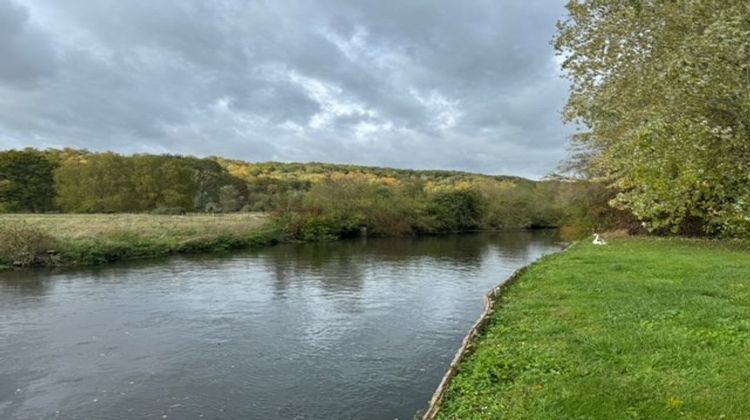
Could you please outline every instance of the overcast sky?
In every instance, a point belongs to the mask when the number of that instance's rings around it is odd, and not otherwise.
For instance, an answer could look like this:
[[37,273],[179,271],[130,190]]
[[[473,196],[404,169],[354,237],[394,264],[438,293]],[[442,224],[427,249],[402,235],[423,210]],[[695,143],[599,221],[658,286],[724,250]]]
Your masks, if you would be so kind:
[[545,176],[565,155],[566,137],[572,130],[560,123],[560,111],[567,94],[551,44],[556,20],[564,15],[563,0],[399,0],[341,1],[281,0],[0,0],[0,148],[71,146],[96,150],[224,156],[255,161],[316,161],[414,168],[437,168],[534,177]]

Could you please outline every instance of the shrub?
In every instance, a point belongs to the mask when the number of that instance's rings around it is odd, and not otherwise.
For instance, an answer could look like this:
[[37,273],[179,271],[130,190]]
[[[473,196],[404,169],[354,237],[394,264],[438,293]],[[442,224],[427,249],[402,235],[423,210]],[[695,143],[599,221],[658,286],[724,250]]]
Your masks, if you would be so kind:
[[428,212],[436,217],[439,227],[445,231],[455,231],[472,229],[476,229],[480,227],[485,205],[480,194],[474,190],[456,190],[437,193],[432,197]]
[[42,262],[45,258],[49,258],[49,251],[55,248],[57,241],[50,235],[41,229],[31,226],[24,222],[0,223],[0,263],[9,265],[26,266],[34,265]]
[[354,176],[336,179],[331,179],[313,186],[307,194],[300,198],[291,197],[281,211],[282,216],[279,220],[282,229],[294,238],[307,241],[316,240],[326,240],[360,235],[363,231],[375,236],[394,236],[414,233],[414,220],[419,206],[396,187],[371,182],[366,179],[359,179]]

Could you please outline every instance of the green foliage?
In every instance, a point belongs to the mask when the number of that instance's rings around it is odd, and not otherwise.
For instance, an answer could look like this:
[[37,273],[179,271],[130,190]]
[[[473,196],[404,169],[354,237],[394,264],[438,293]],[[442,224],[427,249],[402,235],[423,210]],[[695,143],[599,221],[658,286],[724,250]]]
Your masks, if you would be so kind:
[[288,202],[281,221],[292,236],[305,240],[322,240],[359,235],[365,228],[370,235],[400,235],[412,233],[412,226],[407,222],[411,208],[407,199],[398,194],[395,187],[373,184],[366,180],[354,178],[342,178],[329,180],[314,185],[308,193]]
[[602,248],[585,242],[564,253],[545,258],[505,290],[487,328],[476,343],[475,352],[459,366],[459,372],[450,386],[439,419],[580,419],[745,418],[750,409],[750,400],[740,397],[750,392],[746,366],[750,365],[750,324],[747,319],[747,308],[750,303],[750,257],[747,243],[676,239],[660,240],[629,239],[612,241]]
[[241,199],[239,191],[235,186],[231,185],[226,185],[221,187],[219,191],[219,204],[223,212],[234,212],[240,209],[241,203]]
[[474,190],[456,190],[452,191],[442,191],[438,192],[431,197],[427,209],[427,213],[434,218],[439,231],[457,231],[478,229],[482,224],[482,217],[484,213],[484,203],[480,194]]
[[[124,156],[108,152],[95,154],[86,153],[70,156],[63,160],[55,175],[58,192],[57,200],[61,208],[67,212],[84,213],[144,212],[159,208],[203,209],[208,203],[219,199],[221,189],[229,187],[239,191],[235,185],[243,184],[232,177],[214,161],[189,157],[144,155]],[[240,203],[234,203],[235,208]]]
[[[200,159],[194,157],[142,155],[125,156],[110,152],[102,153],[66,149],[41,151],[27,150],[39,160],[55,167],[54,180],[59,208],[66,213],[150,213],[158,215],[176,215],[188,212],[226,213],[237,212],[274,212],[291,237],[305,240],[337,238],[362,234],[386,236],[393,235],[424,234],[482,229],[531,228],[556,227],[566,222],[566,208],[572,204],[568,183],[553,181],[536,182],[517,178],[444,171],[417,171],[314,163],[310,164],[252,163],[225,160],[220,158]],[[0,210],[16,211],[13,202],[0,200]],[[579,183],[584,195],[587,184]],[[19,152],[8,152],[5,156],[13,156]],[[33,192],[34,199],[43,199]]]
[[54,206],[55,189],[53,174],[56,165],[45,157],[44,153],[31,149],[24,150],[13,150],[0,152],[0,212],[42,212],[52,210]]
[[191,157],[184,158],[193,169],[193,180],[196,184],[196,188],[193,199],[194,210],[202,211],[212,203],[215,207],[220,200],[219,193],[223,186],[232,185],[241,193],[247,188],[241,180],[229,174],[225,168],[215,161],[210,159],[199,159]]
[[563,239],[572,240],[590,237],[593,233],[611,231],[624,231],[631,234],[638,234],[644,231],[639,221],[629,212],[612,207],[609,203],[615,197],[615,192],[600,184],[583,182],[571,182],[561,184],[560,200],[566,204],[562,210],[561,235]]
[[30,266],[43,263],[51,258],[47,252],[54,250],[57,245],[57,241],[52,236],[40,229],[23,222],[16,222],[12,223],[4,222],[0,224],[0,264],[5,265]]
[[750,59],[750,3],[744,0],[675,2],[635,0],[587,0],[568,2],[569,19],[560,23],[556,47],[565,60],[563,66],[572,82],[572,89],[566,112],[567,119],[581,123],[589,129],[574,139],[588,153],[578,154],[584,171],[601,179],[619,193],[612,204],[634,213],[653,231],[732,236],[750,235]]
[[98,212],[107,213],[133,211],[138,209],[136,202],[134,182],[132,177],[133,169],[125,157],[112,153],[102,153],[89,155],[80,160],[73,160],[64,162],[55,174],[58,192],[57,201],[62,210],[66,212]]
[[[408,181],[392,185],[358,175],[332,178],[317,183],[305,194],[289,200],[279,207],[279,225],[292,237],[303,240],[326,240],[363,234],[381,236],[441,233],[485,229],[558,227],[569,222],[574,213],[567,210],[590,190],[598,187],[587,183],[562,183],[558,182],[518,183],[488,179],[472,183],[463,182],[443,185],[436,189],[428,189],[426,183]],[[575,188],[579,194],[571,194],[570,190]]]

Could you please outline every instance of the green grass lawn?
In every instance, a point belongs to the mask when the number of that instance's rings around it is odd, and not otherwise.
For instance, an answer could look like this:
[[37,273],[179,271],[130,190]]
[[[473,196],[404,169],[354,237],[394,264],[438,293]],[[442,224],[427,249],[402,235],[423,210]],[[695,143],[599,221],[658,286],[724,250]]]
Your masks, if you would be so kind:
[[750,419],[750,252],[746,243],[668,239],[622,239],[601,247],[580,243],[568,251],[542,260],[505,291],[490,325],[478,343],[476,352],[464,361],[447,394],[440,419],[628,419],[688,418],[699,419]]

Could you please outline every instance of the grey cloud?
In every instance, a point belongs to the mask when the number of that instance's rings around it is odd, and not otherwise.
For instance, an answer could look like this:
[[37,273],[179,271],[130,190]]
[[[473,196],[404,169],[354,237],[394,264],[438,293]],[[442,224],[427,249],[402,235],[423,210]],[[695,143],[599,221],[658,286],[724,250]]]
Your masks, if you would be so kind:
[[53,74],[55,66],[55,58],[48,40],[34,28],[30,25],[28,11],[24,8],[7,0],[0,0],[0,82],[18,88],[28,88],[34,85],[39,78]]
[[558,114],[566,94],[566,83],[559,78],[550,43],[555,21],[563,12],[563,0],[456,1],[276,1],[118,0],[49,2],[41,0],[0,0],[0,54],[10,59],[0,62],[0,147],[67,146],[127,152],[165,152],[204,155],[220,155],[251,160],[324,161],[421,168],[445,168],[540,177],[562,159],[568,129],[561,125]]

